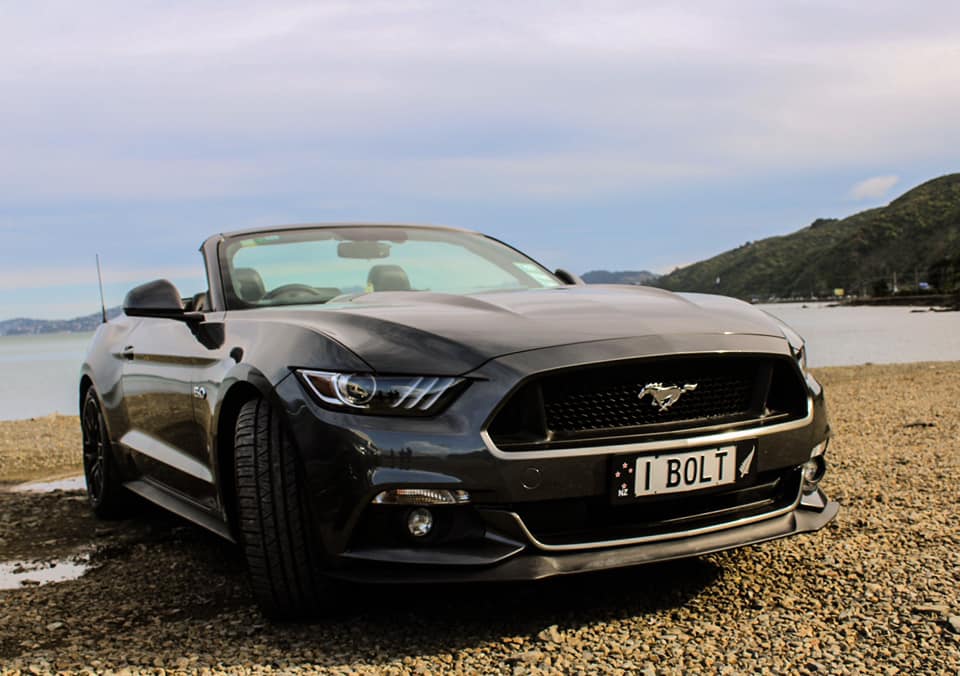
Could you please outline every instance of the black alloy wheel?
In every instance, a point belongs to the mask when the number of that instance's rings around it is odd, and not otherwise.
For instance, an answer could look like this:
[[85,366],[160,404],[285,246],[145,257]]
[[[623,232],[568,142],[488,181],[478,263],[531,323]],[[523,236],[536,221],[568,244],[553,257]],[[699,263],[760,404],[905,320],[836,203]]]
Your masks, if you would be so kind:
[[107,431],[96,393],[91,387],[85,395],[81,417],[83,465],[89,502],[96,515],[102,518],[110,518],[120,516],[122,506],[123,490],[116,472]]

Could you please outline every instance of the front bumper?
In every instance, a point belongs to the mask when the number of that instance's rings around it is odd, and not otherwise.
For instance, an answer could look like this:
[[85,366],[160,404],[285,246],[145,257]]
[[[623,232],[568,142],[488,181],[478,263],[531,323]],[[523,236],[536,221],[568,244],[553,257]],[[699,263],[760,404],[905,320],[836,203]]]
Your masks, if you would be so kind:
[[702,534],[646,544],[564,553],[544,553],[510,541],[498,541],[504,557],[489,565],[478,565],[468,551],[457,554],[449,551],[445,557],[434,558],[435,565],[429,566],[402,563],[406,557],[422,561],[422,550],[399,551],[394,549],[387,551],[348,552],[343,555],[353,565],[332,569],[329,574],[340,579],[371,583],[503,581],[537,580],[555,576],[620,568],[697,556],[761,543],[803,533],[820,530],[836,517],[840,506],[837,502],[828,501],[822,510],[801,507],[791,512],[757,522]]
[[[650,452],[648,447],[621,446],[536,455],[493,452],[484,432],[489,415],[519,381],[542,370],[646,355],[718,350],[759,354],[790,355],[786,342],[763,336],[685,337],[676,344],[665,345],[661,339],[636,339],[564,346],[495,359],[469,375],[473,383],[445,412],[433,418],[385,418],[332,412],[317,405],[292,376],[281,381],[274,392],[301,455],[319,542],[327,555],[327,573],[338,578],[376,582],[413,581],[525,580],[695,556],[817,530],[833,519],[839,509],[817,489],[813,503],[801,499],[799,482],[767,509],[751,512],[749,520],[735,514],[714,520],[709,528],[678,527],[653,537],[587,538],[578,547],[558,547],[527,532],[519,515],[535,504],[550,509],[555,504],[592,500],[600,503],[610,496],[610,461],[621,454]],[[418,544],[399,536],[390,541],[363,536],[375,495],[384,490],[405,487],[467,490],[473,498],[472,510],[481,527],[468,539]],[[721,443],[751,443],[757,448],[756,473],[795,477],[813,448],[830,436],[822,390],[812,377],[806,376],[810,414],[799,423],[772,430],[738,430],[734,439],[683,438],[670,441],[664,451]]]

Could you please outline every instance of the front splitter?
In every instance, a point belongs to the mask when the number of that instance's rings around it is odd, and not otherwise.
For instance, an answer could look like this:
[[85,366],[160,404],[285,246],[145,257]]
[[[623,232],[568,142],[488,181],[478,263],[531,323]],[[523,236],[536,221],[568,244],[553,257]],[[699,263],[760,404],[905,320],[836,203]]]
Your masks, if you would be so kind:
[[705,534],[645,544],[558,554],[546,554],[531,548],[495,565],[482,567],[415,565],[393,562],[375,563],[348,561],[344,567],[326,571],[331,577],[358,582],[375,583],[442,583],[496,581],[529,581],[564,575],[614,569],[686,558],[752,545],[821,529],[834,519],[839,510],[839,504],[831,500],[821,511],[799,508],[786,514],[755,523]]

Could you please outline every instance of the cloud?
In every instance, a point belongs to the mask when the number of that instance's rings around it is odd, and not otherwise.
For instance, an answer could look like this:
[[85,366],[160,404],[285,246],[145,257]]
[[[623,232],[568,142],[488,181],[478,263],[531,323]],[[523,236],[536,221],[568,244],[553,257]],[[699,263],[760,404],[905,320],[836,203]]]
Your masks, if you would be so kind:
[[859,200],[878,199],[882,197],[900,181],[899,177],[894,175],[872,177],[861,181],[855,184],[849,191],[848,196],[855,200]]
[[864,10],[761,2],[668,4],[619,2],[529,4],[491,1],[464,12],[462,5],[439,2],[313,3],[287,0],[266,5],[238,2],[236,10],[185,2],[153,6],[106,2],[94,7],[58,3],[59,12],[40,12],[18,4],[0,27],[4,110],[0,111],[0,200],[200,198],[289,192],[290,178],[342,193],[341,171],[360,189],[382,191],[399,175],[405,187],[431,199],[439,186],[453,195],[489,190],[538,195],[632,192],[640,182],[652,188],[709,174],[740,175],[785,167],[816,170],[841,166],[894,165],[960,144],[960,129],[945,122],[960,105],[960,5],[944,1],[929,22],[881,1]]

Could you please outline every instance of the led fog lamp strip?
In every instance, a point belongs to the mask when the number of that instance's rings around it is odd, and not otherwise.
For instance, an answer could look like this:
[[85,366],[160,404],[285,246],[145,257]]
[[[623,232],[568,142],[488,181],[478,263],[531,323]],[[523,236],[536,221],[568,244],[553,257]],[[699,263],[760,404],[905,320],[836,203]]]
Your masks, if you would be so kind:
[[428,505],[465,504],[470,502],[470,496],[468,492],[463,490],[433,489],[421,488],[409,488],[405,489],[392,489],[380,492],[372,500],[372,504],[391,505]]

